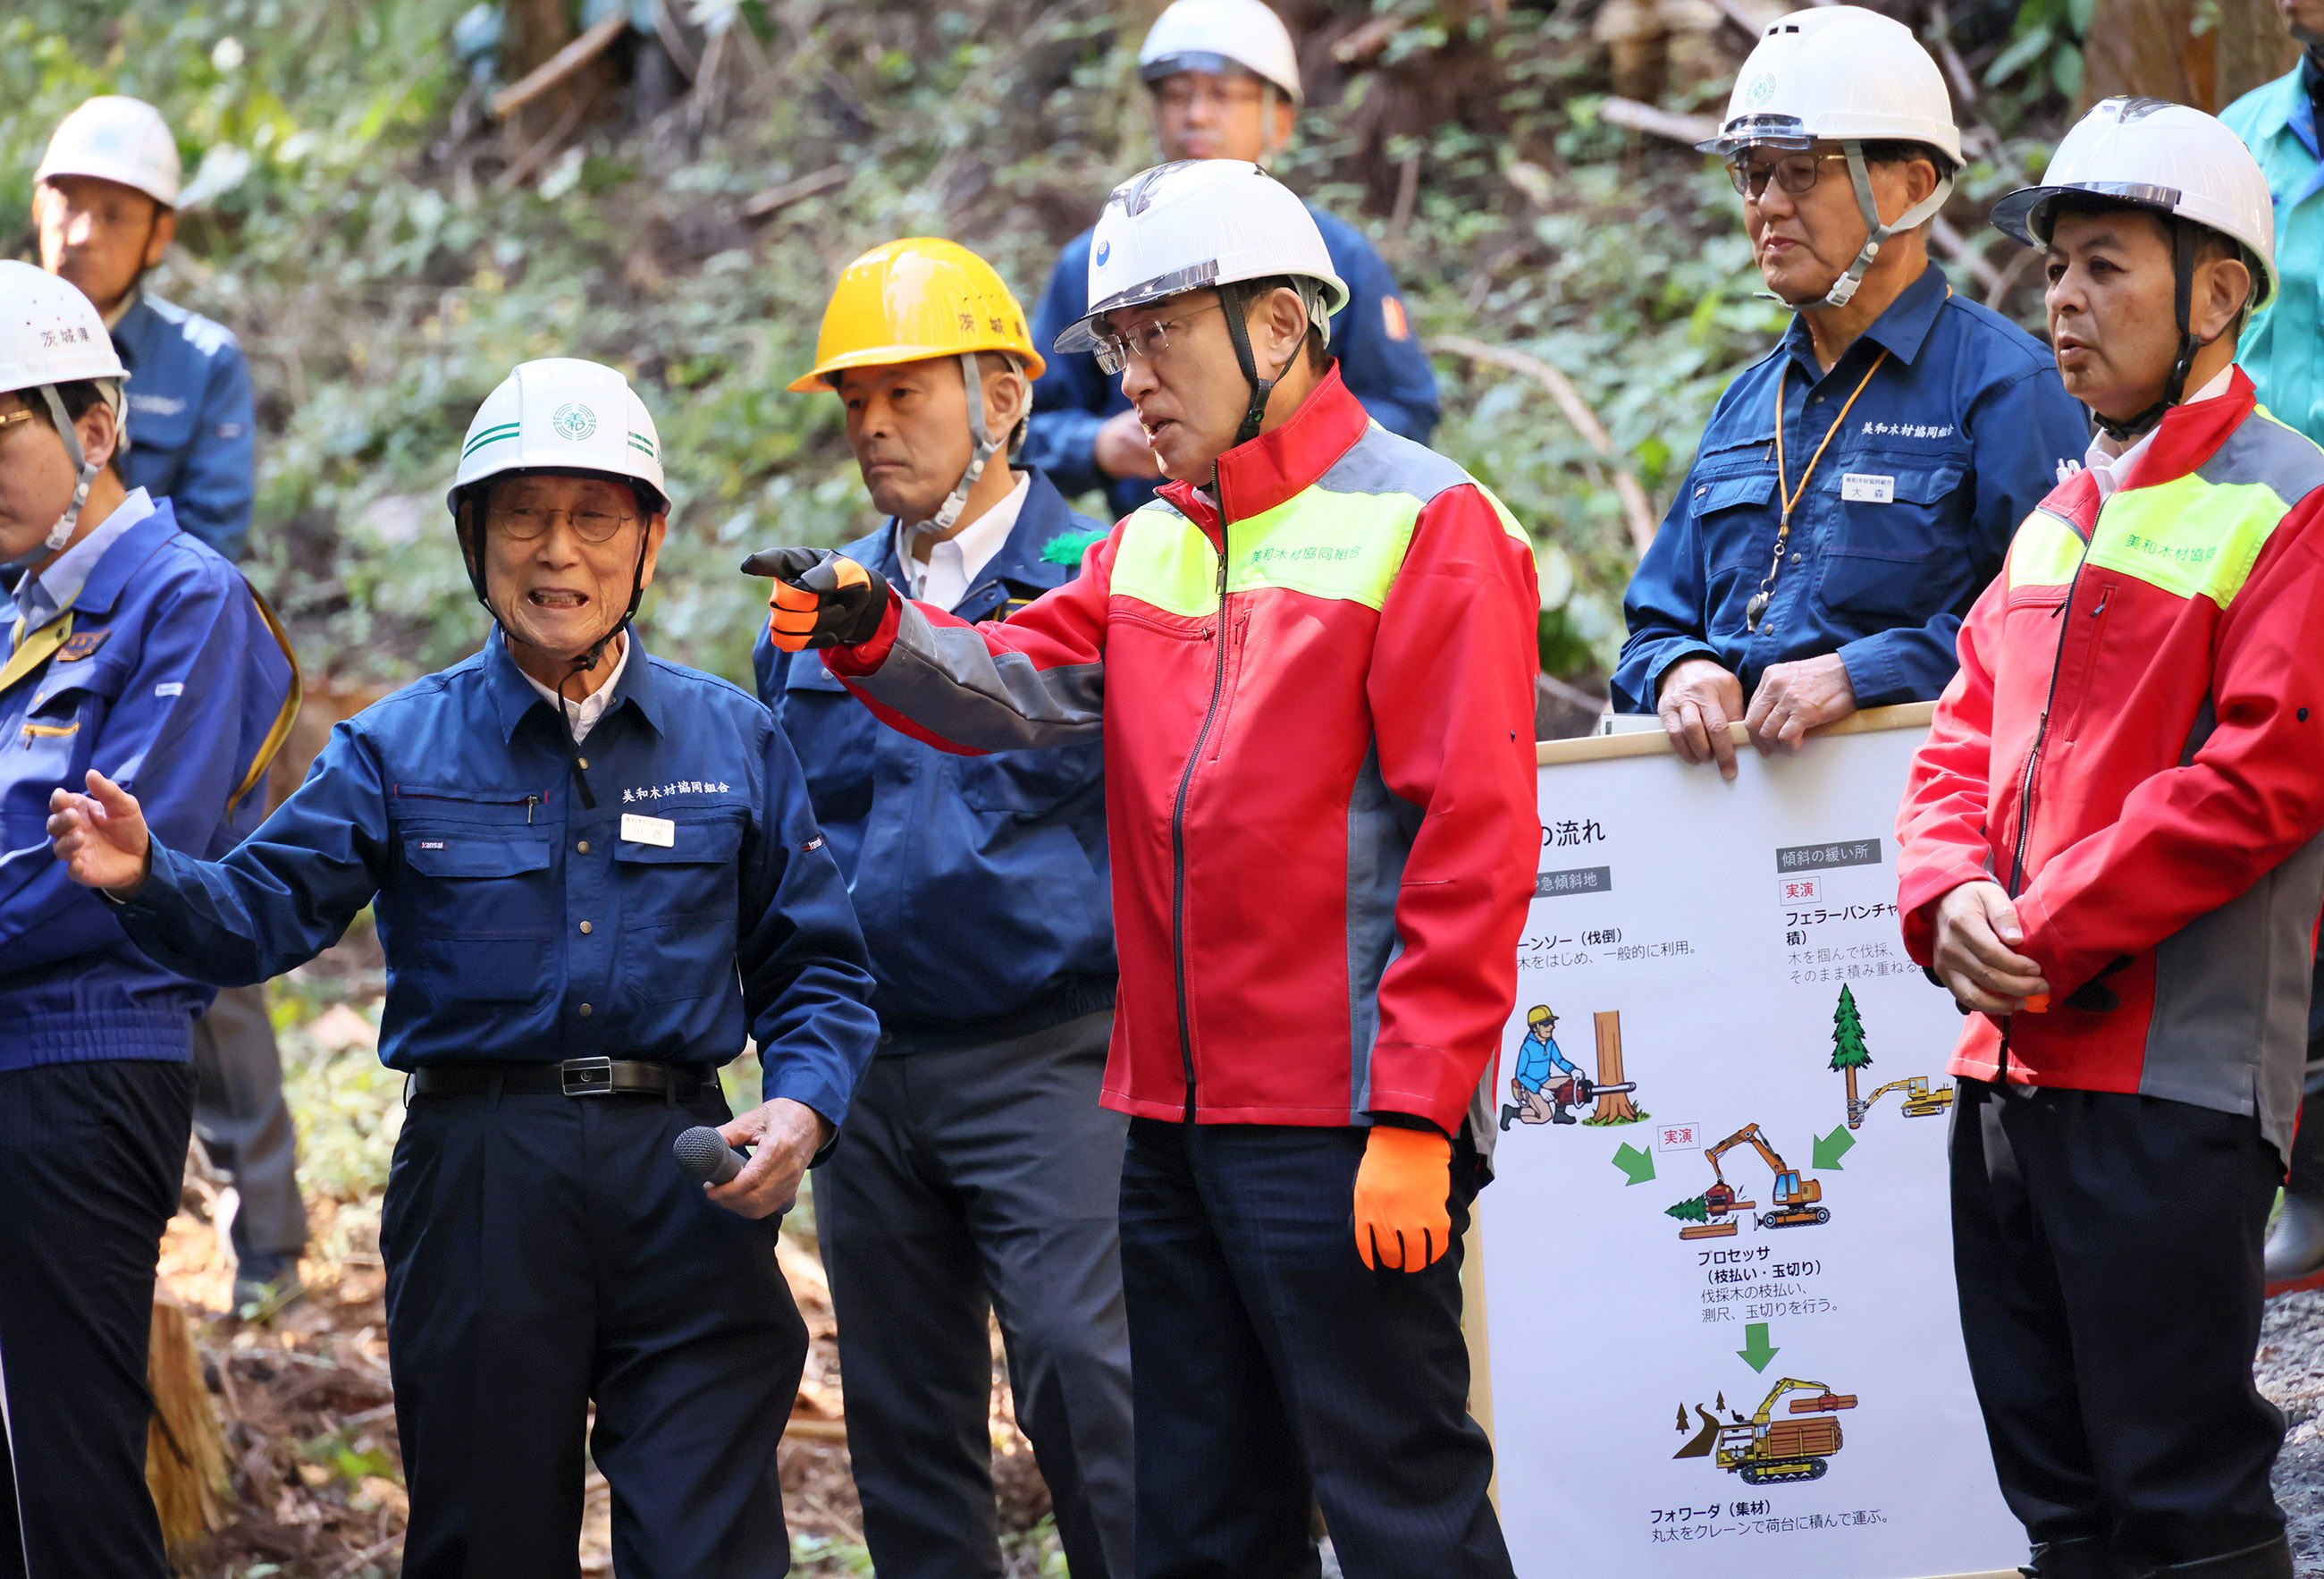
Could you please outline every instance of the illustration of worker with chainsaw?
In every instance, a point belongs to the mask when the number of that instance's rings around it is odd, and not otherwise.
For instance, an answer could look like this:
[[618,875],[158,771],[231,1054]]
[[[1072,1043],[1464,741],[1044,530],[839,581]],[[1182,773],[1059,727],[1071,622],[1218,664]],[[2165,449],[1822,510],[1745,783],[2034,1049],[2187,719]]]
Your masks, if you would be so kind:
[[1517,1065],[1511,1082],[1512,1103],[1502,1106],[1499,1127],[1506,1131],[1515,1119],[1529,1124],[1578,1122],[1568,1108],[1593,1099],[1586,1076],[1563,1055],[1553,1032],[1559,1018],[1547,1005],[1536,1005],[1527,1011],[1527,1033],[1518,1049]]

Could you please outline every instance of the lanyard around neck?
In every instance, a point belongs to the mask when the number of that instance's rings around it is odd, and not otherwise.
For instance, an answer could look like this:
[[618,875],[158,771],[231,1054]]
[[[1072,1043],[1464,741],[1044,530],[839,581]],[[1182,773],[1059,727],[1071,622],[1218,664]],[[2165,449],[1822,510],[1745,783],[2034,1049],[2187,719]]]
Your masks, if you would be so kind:
[[1793,513],[1807,489],[1818,462],[1845,422],[1850,410],[1890,353],[1883,348],[1844,403],[1806,465],[1796,490],[1788,485],[1784,441],[1784,404],[1789,359],[1779,374],[1775,405],[1775,442],[1780,506],[1779,529],[1770,568],[1746,606],[1746,633],[1755,633],[1771,597],[1772,587],[1782,568]]

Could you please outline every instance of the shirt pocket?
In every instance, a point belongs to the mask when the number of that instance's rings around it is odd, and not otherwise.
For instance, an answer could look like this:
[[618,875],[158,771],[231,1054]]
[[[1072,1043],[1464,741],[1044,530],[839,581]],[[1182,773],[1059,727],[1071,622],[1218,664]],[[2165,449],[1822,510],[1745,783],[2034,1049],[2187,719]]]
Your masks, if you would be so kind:
[[1834,514],[1820,555],[1818,599],[1826,610],[1836,614],[1867,616],[1892,623],[1898,620],[1920,621],[1955,604],[1968,573],[1960,511],[1955,502],[1967,473],[1966,457],[1874,454],[1861,456],[1819,485],[1831,491]]
[[[0,785],[5,785],[5,847],[46,845],[45,826],[51,792],[59,786],[84,791],[86,771],[95,763],[95,746],[126,675],[119,667],[88,660],[65,661],[51,658],[23,713],[0,739]],[[117,773],[119,762],[100,765]]]
[[1691,481],[1691,503],[1706,570],[1706,630],[1740,631],[1744,624],[1743,606],[1766,576],[1773,553],[1776,528],[1775,478],[1771,466],[1762,466],[1755,455],[1752,469],[1698,475]]
[[739,854],[745,819],[737,812],[673,817],[669,846],[619,839],[615,857],[622,917],[619,973],[624,996],[636,1004],[682,1002],[729,990],[736,980],[735,949],[739,903]]
[[853,824],[869,817],[872,800],[877,732],[886,727],[830,673],[818,654],[801,652],[789,661],[782,688],[780,722],[798,760],[812,808],[819,825]]
[[549,921],[562,908],[547,878],[552,863],[549,836],[473,827],[433,829],[406,827],[401,844],[405,878],[398,884],[404,923],[417,930],[431,981],[459,1002],[537,1004],[548,993]]

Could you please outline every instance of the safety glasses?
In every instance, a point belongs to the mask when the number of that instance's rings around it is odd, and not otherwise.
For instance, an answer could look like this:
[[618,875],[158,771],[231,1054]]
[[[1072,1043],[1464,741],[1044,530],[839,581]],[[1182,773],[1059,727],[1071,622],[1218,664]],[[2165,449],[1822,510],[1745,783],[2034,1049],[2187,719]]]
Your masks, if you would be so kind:
[[1755,201],[1762,197],[1771,179],[1784,192],[1797,197],[1810,191],[1817,182],[1824,161],[1845,161],[1845,153],[1792,152],[1763,164],[1751,164],[1746,155],[1739,153],[1729,162],[1728,169],[1735,191]]
[[1168,320],[1154,319],[1135,327],[1124,334],[1099,335],[1091,349],[1102,371],[1109,376],[1120,374],[1133,356],[1151,363],[1169,348],[1171,331],[1183,329],[1187,322],[1207,311],[1221,309],[1221,304],[1215,301],[1205,307],[1194,309]]

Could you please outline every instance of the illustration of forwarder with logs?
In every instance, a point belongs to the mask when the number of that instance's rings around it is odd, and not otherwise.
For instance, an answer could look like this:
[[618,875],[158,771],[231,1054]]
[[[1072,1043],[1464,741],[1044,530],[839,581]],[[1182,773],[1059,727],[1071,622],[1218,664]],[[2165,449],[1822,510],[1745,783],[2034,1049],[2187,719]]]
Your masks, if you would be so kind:
[[1736,1214],[1747,1214],[1757,1210],[1757,1202],[1742,1198],[1724,1178],[1720,1159],[1738,1145],[1749,1144],[1775,1175],[1770,1208],[1756,1219],[1764,1230],[1828,1223],[1831,1211],[1821,1205],[1821,1182],[1804,1178],[1767,1143],[1756,1122],[1748,1124],[1703,1153],[1714,1171],[1714,1183],[1704,1194],[1665,1209],[1666,1214],[1685,1223],[1679,1232],[1682,1240],[1734,1236],[1740,1229]]
[[[1677,1459],[1715,1456],[1717,1465],[1755,1486],[1818,1480],[1828,1472],[1829,1459],[1841,1450],[1844,1436],[1831,1412],[1857,1408],[1857,1395],[1835,1395],[1824,1383],[1784,1378],[1777,1382],[1748,1422],[1732,1410],[1732,1422],[1722,1422],[1698,1404],[1694,1409],[1703,1422],[1702,1430],[1673,1456]],[[1775,1419],[1775,1404],[1792,1392],[1809,1392],[1815,1396],[1789,1399],[1789,1414],[1813,1417]],[[1681,1430],[1684,1429],[1684,1409],[1681,1409]]]
[[1843,983],[1834,1015],[1833,1045],[1830,1068],[1845,1076],[1847,1126],[1851,1131],[1858,1129],[1872,1108],[1887,1092],[1904,1090],[1903,1113],[1907,1117],[1935,1116],[1948,1112],[1955,1094],[1951,1085],[1932,1090],[1929,1077],[1923,1076],[1907,1076],[1881,1085],[1861,1100],[1858,1094],[1858,1071],[1873,1062],[1866,1042],[1859,1011],[1850,988]]
[[[1513,1122],[1569,1125],[1579,1122],[1600,1126],[1635,1123],[1647,1116],[1628,1100],[1637,1085],[1625,1079],[1618,1011],[1599,1011],[1595,1016],[1598,1077],[1593,1081],[1562,1054],[1554,1034],[1559,1017],[1546,1005],[1536,1005],[1527,1011],[1527,1035],[1520,1044],[1511,1082],[1512,1102],[1500,1109],[1499,1128],[1506,1131]],[[1595,1109],[1587,1120],[1578,1120],[1570,1110],[1594,1103]]]

